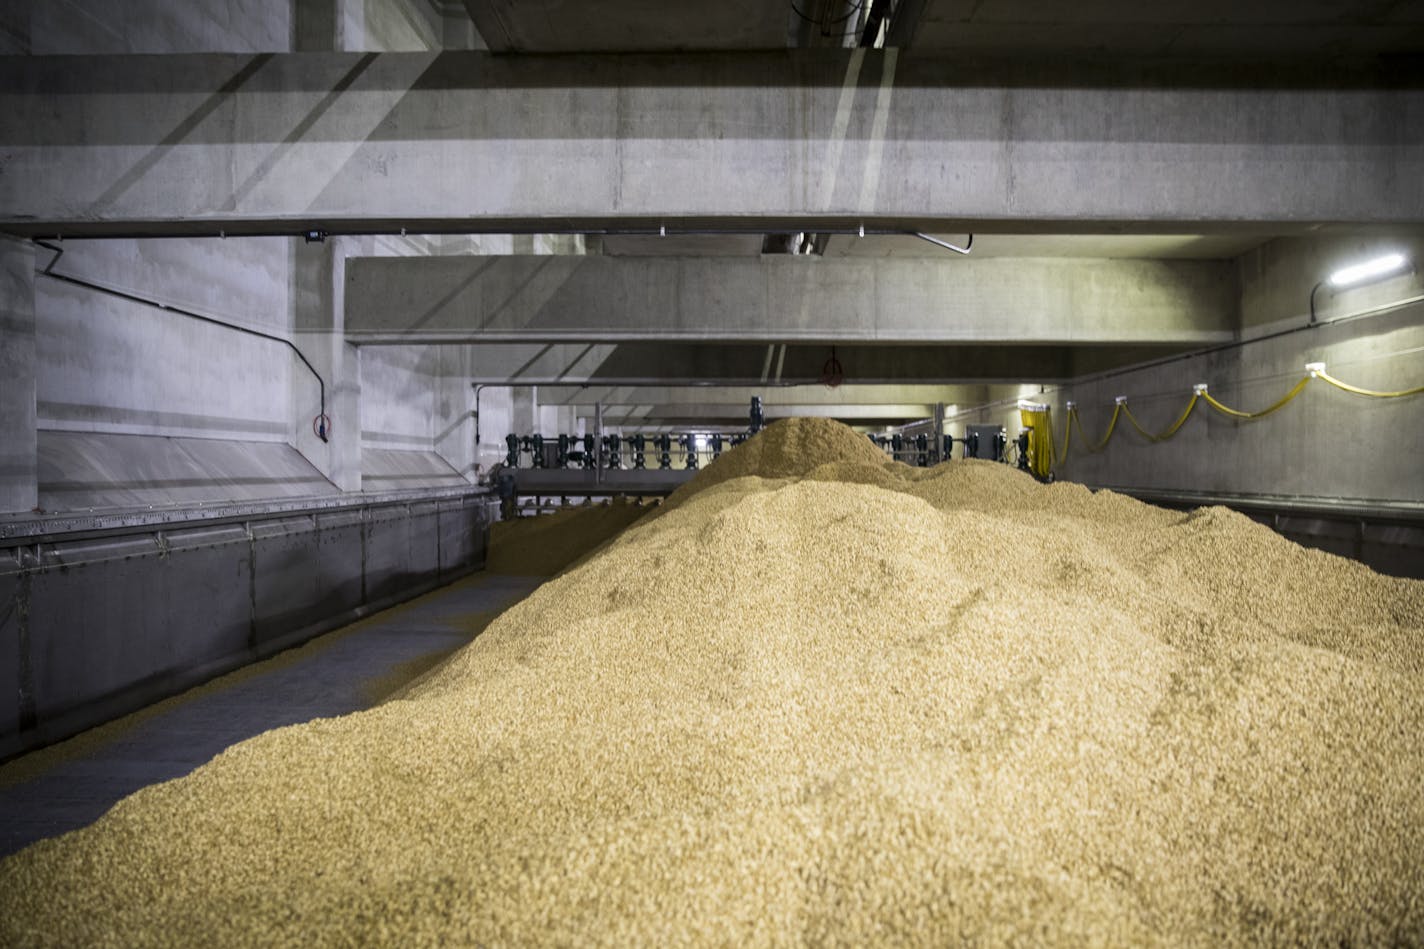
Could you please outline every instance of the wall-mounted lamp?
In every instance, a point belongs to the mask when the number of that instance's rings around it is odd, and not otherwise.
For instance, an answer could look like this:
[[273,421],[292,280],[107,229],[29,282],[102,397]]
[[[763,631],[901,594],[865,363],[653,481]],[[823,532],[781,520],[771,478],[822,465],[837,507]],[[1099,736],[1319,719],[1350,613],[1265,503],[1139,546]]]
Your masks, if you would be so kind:
[[1367,283],[1396,273],[1406,268],[1409,264],[1408,259],[1401,253],[1391,253],[1358,264],[1349,266],[1336,271],[1313,287],[1310,296],[1310,324],[1316,324],[1316,295],[1320,288],[1327,285],[1334,289],[1338,289]]

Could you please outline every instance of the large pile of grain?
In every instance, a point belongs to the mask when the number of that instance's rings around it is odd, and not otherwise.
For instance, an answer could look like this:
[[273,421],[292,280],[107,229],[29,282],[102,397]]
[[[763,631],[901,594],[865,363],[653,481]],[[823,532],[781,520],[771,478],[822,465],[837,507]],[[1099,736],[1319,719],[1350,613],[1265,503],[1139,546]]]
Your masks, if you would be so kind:
[[[827,423],[781,423],[722,459],[668,507],[518,605],[407,695],[368,712],[275,731],[238,745],[189,777],[136,793],[90,829],[35,846],[0,866],[0,943],[34,945],[669,943],[1424,943],[1424,584],[1383,578],[1354,563],[1297,547],[1225,509],[1179,515],[1070,485],[1041,486],[1002,465],[968,462],[915,471],[865,454],[860,437]],[[792,443],[813,454],[763,480],[744,457],[775,459]]]
[[618,534],[652,509],[622,500],[609,503],[574,506],[552,514],[498,521],[491,526],[485,569],[491,572],[541,576],[552,576]]

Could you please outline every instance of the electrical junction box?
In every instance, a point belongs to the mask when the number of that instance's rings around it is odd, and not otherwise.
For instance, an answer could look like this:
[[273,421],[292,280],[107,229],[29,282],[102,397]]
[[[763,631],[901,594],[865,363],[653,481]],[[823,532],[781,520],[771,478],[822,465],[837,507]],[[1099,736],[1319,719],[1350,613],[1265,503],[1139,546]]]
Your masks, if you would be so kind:
[[998,439],[1004,431],[1001,425],[966,425],[965,430],[965,442],[967,457],[971,457],[991,460],[998,460]]

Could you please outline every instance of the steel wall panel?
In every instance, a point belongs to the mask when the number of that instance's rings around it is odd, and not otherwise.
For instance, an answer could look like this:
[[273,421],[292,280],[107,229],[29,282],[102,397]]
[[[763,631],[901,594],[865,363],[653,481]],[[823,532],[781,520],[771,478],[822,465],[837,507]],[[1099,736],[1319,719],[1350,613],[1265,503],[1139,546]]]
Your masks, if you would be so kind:
[[[177,529],[144,527],[47,544],[14,544],[0,549],[0,691],[0,757],[70,734],[156,700],[266,653],[355,618],[366,606],[400,600],[480,564],[489,504],[482,499],[443,498],[371,505]],[[30,695],[30,720],[22,719],[20,693]],[[26,615],[27,649],[22,650],[21,608]]]
[[19,731],[23,701],[21,666],[28,648],[21,631],[21,614],[28,611],[28,591],[22,589],[18,549],[0,550],[0,735]]

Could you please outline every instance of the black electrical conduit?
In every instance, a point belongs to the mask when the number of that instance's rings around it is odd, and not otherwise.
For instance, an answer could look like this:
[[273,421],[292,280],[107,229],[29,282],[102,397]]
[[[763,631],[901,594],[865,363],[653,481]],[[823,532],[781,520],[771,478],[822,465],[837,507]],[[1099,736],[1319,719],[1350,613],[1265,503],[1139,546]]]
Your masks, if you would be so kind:
[[44,276],[128,301],[184,316],[207,323],[283,344],[291,349],[317,380],[320,392],[320,413],[315,421],[314,430],[321,442],[328,442],[327,427],[329,420],[325,412],[325,384],[321,376],[297,346],[288,339],[221,320],[124,291],[67,275],[53,272],[52,268],[57,264],[64,252],[62,248],[35,238],[35,244],[56,254],[40,273]]

